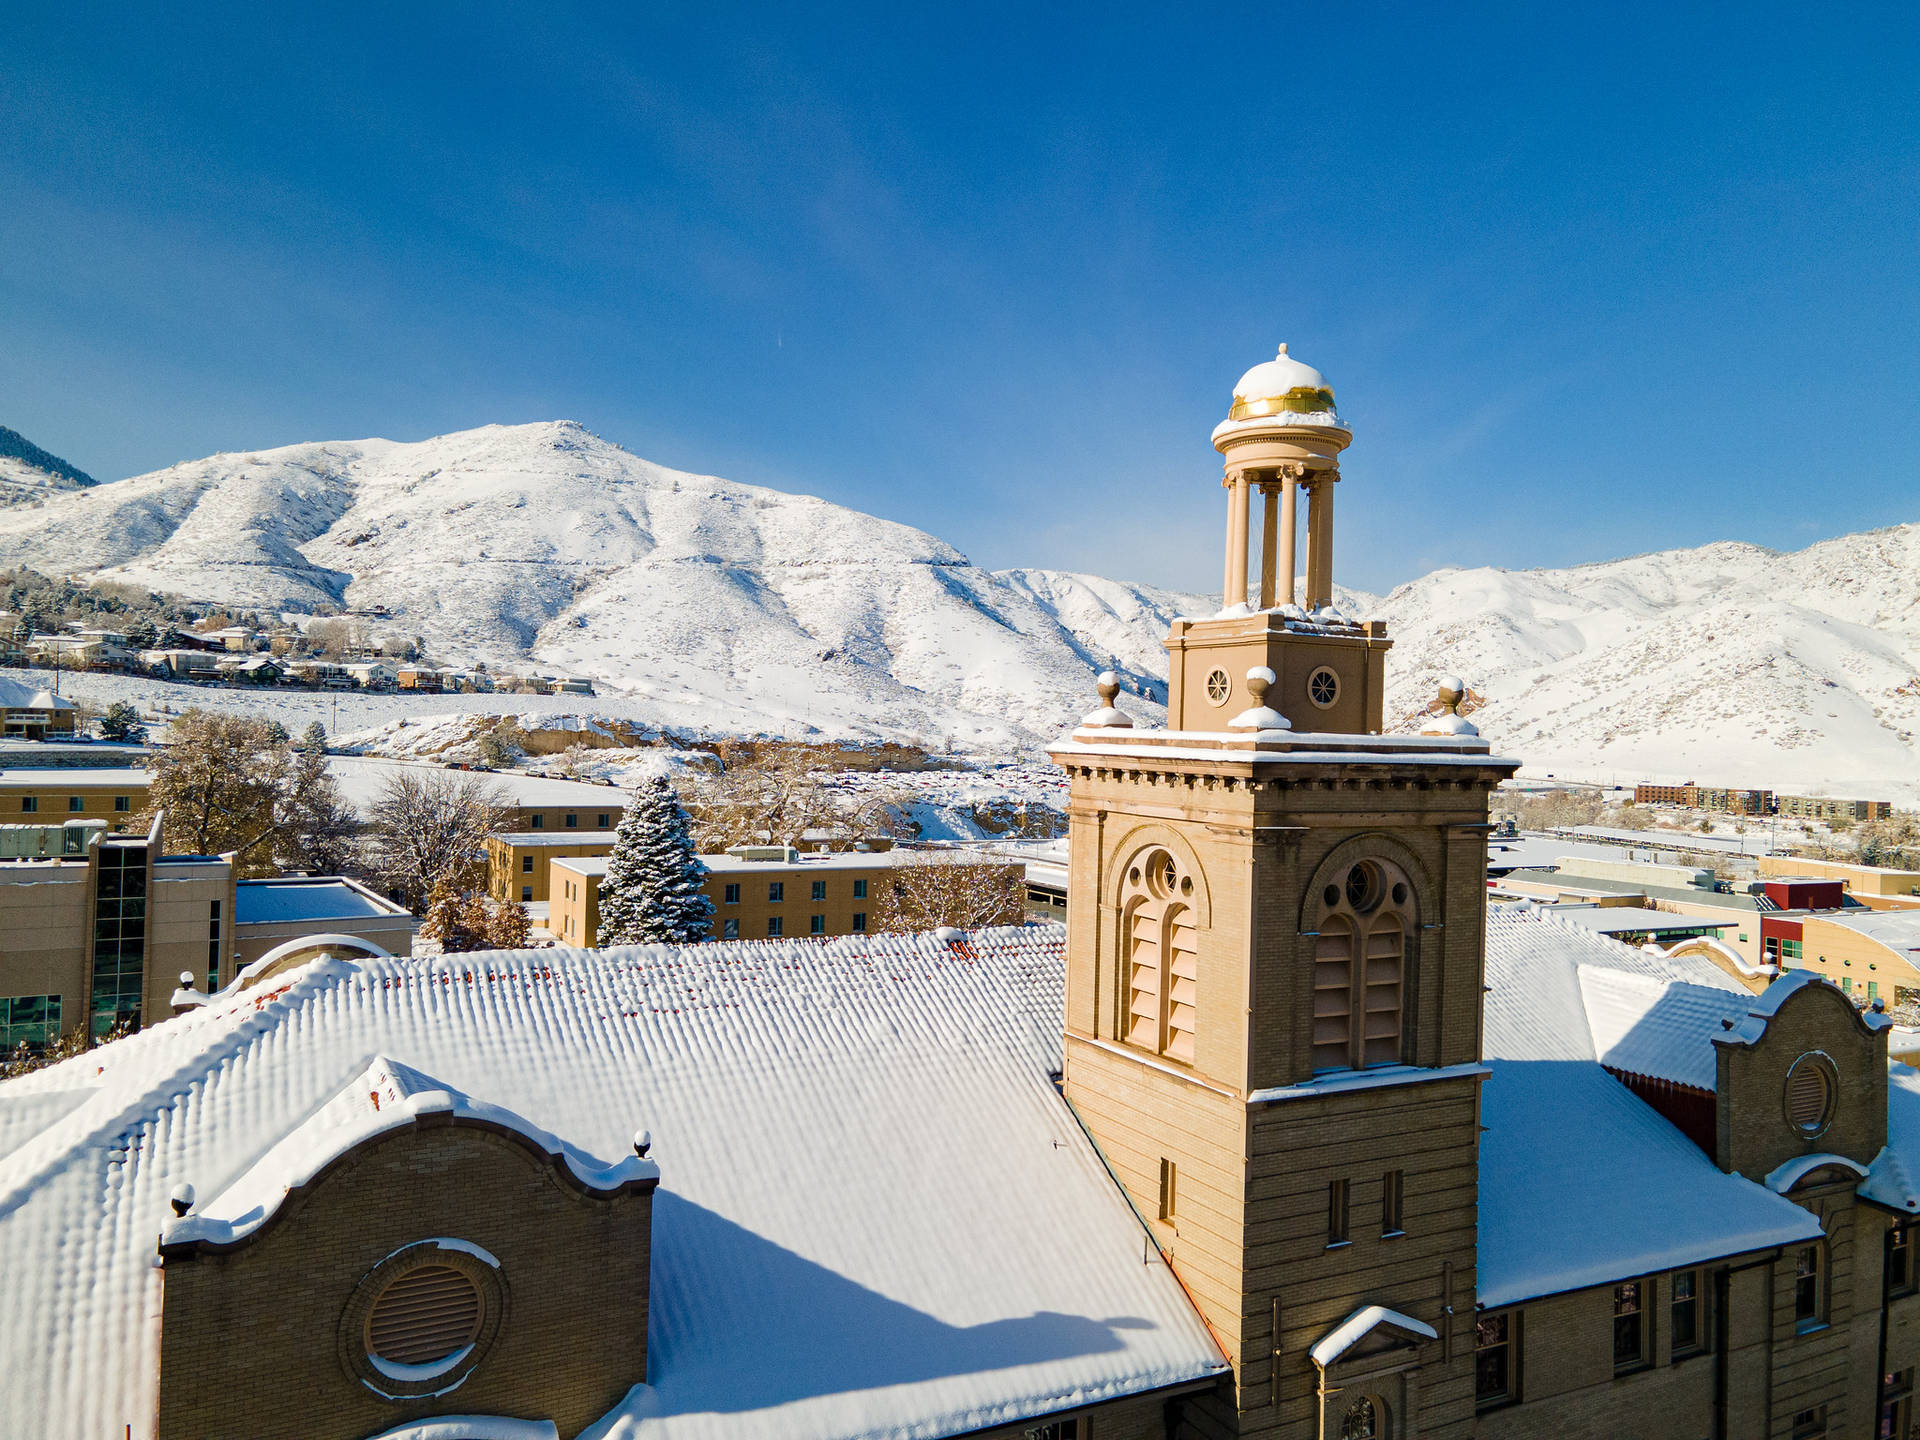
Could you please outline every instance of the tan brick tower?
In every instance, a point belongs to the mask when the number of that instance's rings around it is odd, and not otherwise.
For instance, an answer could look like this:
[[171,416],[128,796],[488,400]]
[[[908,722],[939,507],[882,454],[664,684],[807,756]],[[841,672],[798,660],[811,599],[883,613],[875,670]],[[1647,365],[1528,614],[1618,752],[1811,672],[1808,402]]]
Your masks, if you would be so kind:
[[[1384,634],[1331,612],[1331,463],[1350,438],[1320,374],[1285,357],[1250,371],[1216,440],[1228,457],[1231,496],[1228,591],[1222,616],[1173,625],[1172,729],[1137,730],[1108,702],[1051,753],[1071,778],[1071,859],[1065,1091],[1233,1361],[1233,1383],[1183,1409],[1181,1435],[1353,1440],[1467,1435],[1474,1413],[1473,1314],[1487,799],[1492,786],[1514,770],[1454,714],[1420,737],[1378,735]],[[1276,578],[1256,612],[1235,591],[1234,535],[1245,536],[1246,500],[1288,444],[1308,453],[1297,460],[1319,509],[1320,563],[1310,566],[1309,609],[1275,603]]]

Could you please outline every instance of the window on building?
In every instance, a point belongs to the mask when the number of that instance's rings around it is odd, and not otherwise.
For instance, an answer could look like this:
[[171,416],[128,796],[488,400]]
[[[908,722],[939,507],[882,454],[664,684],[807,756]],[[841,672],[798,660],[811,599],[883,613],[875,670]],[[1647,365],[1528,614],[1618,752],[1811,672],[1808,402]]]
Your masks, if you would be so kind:
[[1644,1284],[1637,1281],[1614,1286],[1613,1360],[1616,1373],[1638,1367],[1646,1363],[1646,1327],[1644,1323]]
[[1908,1440],[1912,1433],[1913,1369],[1908,1369],[1883,1375],[1881,1387],[1880,1424],[1875,1434],[1878,1440]]
[[1140,857],[1129,867],[1123,891],[1122,962],[1126,971],[1128,999],[1124,1038],[1130,1043],[1188,1064],[1194,1057],[1198,970],[1197,925],[1189,900],[1194,884],[1165,850],[1153,850]]
[[827,897],[827,883],[822,880],[813,880],[811,884],[811,899],[816,902],[823,902]]
[[1384,1440],[1385,1433],[1381,1423],[1382,1407],[1369,1397],[1364,1397],[1353,1401],[1344,1414],[1338,1440]]
[[780,937],[783,933],[783,921],[781,916],[769,917],[767,933],[769,937]]
[[809,933],[813,935],[823,935],[826,931],[826,922],[823,914],[815,914],[810,916],[809,925]]
[[533,886],[524,884],[521,888],[520,897],[523,902],[530,902],[533,898]]
[[865,899],[868,895],[868,881],[864,879],[855,879],[853,883],[853,899]]
[[609,826],[610,818],[610,813],[603,812],[596,815],[596,829],[606,830]]
[[739,921],[737,917],[723,919],[722,926],[722,939],[739,939]]
[[779,903],[784,901],[784,883],[779,881],[769,882],[768,891],[768,898],[770,903]]
[[1782,940],[1781,952],[1785,959],[1798,959],[1803,958],[1803,941],[1796,939]]
[[97,851],[90,1029],[95,1036],[104,1036],[120,1025],[139,1024],[144,981],[147,851],[144,843],[103,843]]
[[1795,1254],[1794,1309],[1796,1324],[1802,1331],[1819,1327],[1823,1322],[1825,1312],[1823,1246],[1817,1243],[1799,1248]]
[[1404,1171],[1393,1170],[1385,1173],[1382,1183],[1382,1237],[1404,1235]]
[[564,816],[564,828],[577,828],[578,824],[578,818],[577,813],[569,812]]
[[1869,980],[1866,986],[1869,1003],[1879,997],[1879,986],[1877,981]]
[[865,912],[855,912],[852,918],[852,929],[854,933],[865,933],[867,929],[867,917]]
[[1824,1440],[1828,1433],[1826,1407],[1798,1411],[1794,1416],[1790,1433],[1791,1440]]
[[37,1051],[56,1038],[60,1032],[62,997],[58,995],[0,997],[0,1054],[10,1055],[14,1048],[23,1043]]
[[741,887],[739,883],[729,883],[724,885],[723,892],[723,899],[725,904],[740,904],[741,892]]
[[534,870],[534,857],[531,855],[522,856],[521,868],[522,874],[531,874]]
[[83,813],[85,809],[85,798],[77,795],[68,797],[68,812],[73,813]]
[[545,828],[545,816],[540,814],[536,814],[531,817],[530,824],[530,828],[537,830]]
[[1670,1330],[1671,1352],[1675,1358],[1698,1352],[1708,1343],[1704,1321],[1704,1302],[1701,1292],[1701,1272],[1690,1270],[1673,1273],[1670,1280]]
[[223,928],[222,901],[218,899],[210,900],[207,969],[207,989],[210,994],[218,989],[222,948]]
[[1408,939],[1416,923],[1411,883],[1399,868],[1384,860],[1362,859],[1331,879],[1319,897],[1315,921],[1313,1067],[1319,1071],[1397,1064],[1402,1060],[1402,979]]
[[24,796],[21,801],[21,813],[36,813],[38,809],[38,796]]
[[1476,1407],[1485,1409],[1509,1403],[1517,1399],[1515,1352],[1515,1312],[1499,1312],[1477,1316],[1475,1332],[1475,1363]]
[[1084,1433],[1079,1418],[1065,1418],[1026,1428],[1022,1433],[1022,1440],[1083,1440]]
[[1175,1162],[1163,1157],[1160,1161],[1159,1218],[1165,1222],[1176,1217],[1177,1195],[1177,1168]]
[[1887,1288],[1890,1295],[1901,1296],[1915,1293],[1916,1279],[1913,1262],[1913,1248],[1914,1222],[1902,1219],[1894,1222],[1888,1231],[1886,1267]]
[[1328,1247],[1349,1243],[1350,1199],[1349,1181],[1343,1178],[1333,1180],[1329,1183],[1328,1206]]
[[130,812],[130,797],[124,795],[114,796],[114,811],[120,813]]

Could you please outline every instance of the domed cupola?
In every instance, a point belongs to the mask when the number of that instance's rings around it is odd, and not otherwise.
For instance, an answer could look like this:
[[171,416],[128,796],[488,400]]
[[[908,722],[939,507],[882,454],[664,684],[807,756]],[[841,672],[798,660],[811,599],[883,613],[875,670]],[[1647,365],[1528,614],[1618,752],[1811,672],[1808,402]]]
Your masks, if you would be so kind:
[[1236,383],[1228,420],[1237,421],[1277,415],[1311,415],[1328,418],[1338,423],[1334,393],[1319,371],[1289,356],[1287,344],[1280,344],[1276,358],[1253,367]]

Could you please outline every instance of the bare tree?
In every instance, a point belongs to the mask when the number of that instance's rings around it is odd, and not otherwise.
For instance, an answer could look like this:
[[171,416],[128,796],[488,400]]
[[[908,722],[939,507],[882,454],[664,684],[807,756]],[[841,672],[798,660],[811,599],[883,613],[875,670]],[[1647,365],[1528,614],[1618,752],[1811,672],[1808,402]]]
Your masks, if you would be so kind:
[[703,853],[741,844],[798,845],[806,831],[815,830],[841,831],[860,836],[901,835],[908,798],[903,789],[865,784],[858,792],[842,795],[825,782],[839,771],[830,756],[808,746],[769,745],[731,756],[718,772],[694,777],[685,800]]
[[923,931],[945,926],[967,929],[1021,924],[1025,914],[1025,880],[1023,867],[1014,863],[986,860],[960,852],[940,851],[925,853],[893,868],[877,882],[874,900],[874,928],[885,931]]
[[168,742],[155,757],[146,816],[162,815],[162,844],[175,853],[216,854],[235,852],[241,877],[275,873],[274,849],[302,800],[301,787],[310,782],[297,769],[291,745],[265,720],[188,709],[169,727]]
[[486,835],[502,825],[511,801],[502,785],[476,774],[407,766],[387,780],[371,807],[370,828],[376,850],[378,874],[383,883],[393,888],[417,914],[437,888],[468,889],[481,863]]
[[315,724],[294,753],[293,785],[286,807],[286,821],[277,839],[276,857],[281,868],[317,875],[343,874],[357,867],[361,822],[342,795],[330,771],[324,747],[324,736],[314,737]]

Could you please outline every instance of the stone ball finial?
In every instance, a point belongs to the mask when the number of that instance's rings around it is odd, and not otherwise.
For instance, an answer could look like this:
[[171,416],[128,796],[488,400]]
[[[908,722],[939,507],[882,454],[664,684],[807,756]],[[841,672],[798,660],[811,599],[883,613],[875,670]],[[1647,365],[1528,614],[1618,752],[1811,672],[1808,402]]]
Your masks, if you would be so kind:
[[1104,670],[1096,678],[1096,689],[1101,701],[1101,707],[1083,718],[1079,724],[1084,728],[1131,728],[1133,724],[1132,718],[1117,709],[1115,701],[1121,687],[1118,675],[1113,670]]
[[650,1130],[642,1129],[636,1135],[634,1141],[634,1149],[637,1156],[642,1159],[647,1158],[653,1142]]
[[1441,736],[1446,735],[1475,736],[1479,734],[1476,726],[1459,714],[1458,708],[1468,695],[1468,688],[1463,680],[1455,675],[1442,675],[1437,681],[1437,702],[1442,708],[1439,714],[1431,714],[1423,724],[1419,733],[1425,736]]
[[1290,721],[1266,704],[1266,695],[1277,679],[1274,670],[1265,666],[1254,666],[1246,672],[1245,680],[1253,706],[1229,720],[1228,727],[1234,730],[1282,730],[1291,728]]
[[191,1210],[196,1198],[196,1192],[190,1183],[183,1182],[173,1187],[170,1196],[170,1205],[176,1215],[184,1217]]
[[195,977],[191,971],[184,971],[179,973],[179,984],[182,989],[192,989],[195,984]]

